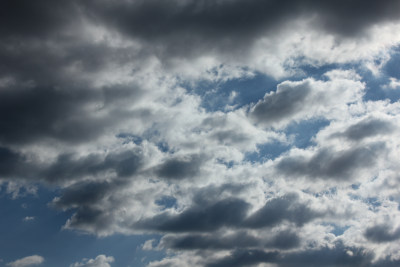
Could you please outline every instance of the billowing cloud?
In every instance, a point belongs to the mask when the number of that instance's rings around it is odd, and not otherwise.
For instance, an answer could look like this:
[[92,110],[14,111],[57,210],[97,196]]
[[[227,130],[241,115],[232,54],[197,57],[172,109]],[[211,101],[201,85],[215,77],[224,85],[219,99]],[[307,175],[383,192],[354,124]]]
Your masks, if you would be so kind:
[[378,225],[367,228],[367,229],[364,234],[367,239],[377,243],[384,242],[389,242],[394,241],[400,239],[400,228],[398,228],[393,231],[390,230],[391,226],[389,225],[381,224],[383,225]]
[[310,157],[299,156],[285,157],[280,160],[276,167],[279,172],[295,177],[307,176],[313,178],[332,178],[342,180],[350,180],[357,171],[369,168],[375,164],[379,155],[378,153],[386,147],[381,143],[375,143],[365,147],[355,147],[347,150],[339,151],[335,151],[331,149],[322,149],[318,151]]
[[[116,234],[136,236],[157,234],[141,247],[152,260],[148,266],[247,266],[267,264],[281,266],[384,266],[397,265],[400,259],[399,231],[399,141],[400,105],[397,93],[398,77],[385,71],[400,40],[399,1],[331,1],[298,0],[294,1],[186,0],[163,1],[159,0],[89,1],[71,1],[61,4],[46,0],[33,1],[4,1],[0,10],[0,184],[1,194],[16,199],[30,194],[40,198],[42,186],[54,194],[48,208],[68,213],[70,217],[56,227],[105,237]],[[111,266],[115,258],[101,255],[74,263],[70,266]],[[43,257],[35,255],[11,262],[8,266],[27,266],[44,263]],[[17,217],[26,221],[42,217],[30,212]],[[156,250],[164,253],[158,261],[151,257]]]
[[17,267],[21,267],[36,266],[41,264],[45,261],[43,257],[38,255],[31,255],[33,256],[28,256],[14,261],[6,264],[8,265],[6,266]]
[[111,256],[102,255],[98,255],[96,258],[92,259],[84,259],[80,262],[76,262],[76,263],[70,265],[70,267],[111,267],[111,263],[115,262],[114,261],[114,258]]
[[359,80],[360,77],[352,71],[333,71],[324,74],[330,79],[327,81],[316,81],[313,79],[307,79],[302,81],[294,82],[286,81],[278,85],[276,90],[266,94],[263,100],[258,101],[258,103],[251,108],[249,115],[257,122],[270,126],[285,126],[293,120],[303,120],[322,116],[326,117],[337,116],[341,113],[346,111],[346,106],[351,103],[361,100],[364,85]]

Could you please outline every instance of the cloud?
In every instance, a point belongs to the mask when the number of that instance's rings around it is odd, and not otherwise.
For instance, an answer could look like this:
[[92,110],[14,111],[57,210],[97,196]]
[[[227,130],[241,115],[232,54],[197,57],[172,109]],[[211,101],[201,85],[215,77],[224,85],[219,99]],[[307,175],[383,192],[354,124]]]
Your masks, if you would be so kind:
[[261,121],[270,122],[279,121],[283,119],[288,116],[292,115],[305,107],[305,99],[310,92],[310,85],[308,81],[304,81],[306,82],[298,84],[293,84],[293,87],[288,84],[280,84],[278,87],[276,92],[272,92],[264,96],[264,100],[257,103],[254,107],[251,114],[257,119]]
[[290,156],[281,158],[276,166],[277,171],[292,177],[300,177],[305,176],[314,179],[335,179],[344,181],[347,180],[351,180],[357,172],[367,169],[373,166],[377,163],[376,159],[379,158],[379,153],[385,150],[385,143],[373,143],[366,146],[356,147],[340,151],[336,151],[331,148],[324,148],[316,151],[311,157],[307,156]]
[[[264,3],[253,1],[242,2],[238,1],[221,1],[217,3],[210,3],[190,1],[177,1],[173,3],[166,3],[158,1],[109,3],[102,3],[98,4],[91,2],[92,14],[128,34],[155,41],[160,38],[172,35],[171,39],[176,36],[185,36],[186,31],[193,31],[195,36],[217,40],[232,40],[239,39],[239,36],[244,36],[246,40],[252,39],[268,30],[273,31],[287,20],[295,19],[299,16],[316,15],[320,26],[326,30],[347,36],[361,31],[372,24],[384,21],[397,19],[395,10],[400,8],[395,0],[379,5],[372,1],[367,3],[360,1],[354,1],[350,3],[343,1],[339,2],[327,1],[323,3],[316,1],[300,1],[290,1],[290,5],[284,1],[271,1]],[[136,25],[150,25],[150,21],[160,27],[142,26]],[[356,14],[350,11],[357,7],[360,12]],[[181,40],[177,41],[188,41],[188,39]]]
[[329,81],[317,81],[311,78],[296,82],[288,81],[283,82],[278,85],[276,90],[266,94],[263,100],[258,101],[250,110],[249,115],[255,122],[270,126],[280,127],[285,126],[294,120],[298,121],[322,116],[328,118],[335,116],[347,110],[346,105],[361,99],[364,86],[359,80],[359,76],[352,71],[332,71],[325,74]]
[[24,220],[26,222],[35,220],[35,217],[33,216],[27,216],[23,218],[23,222]]
[[[5,1],[0,16],[0,188],[15,198],[25,193],[42,194],[38,187],[45,186],[56,195],[49,207],[72,213],[63,228],[106,237],[115,233],[128,235],[161,234],[161,242],[146,241],[142,249],[166,250],[165,258],[148,266],[245,266],[269,263],[281,266],[356,265],[395,264],[399,258],[398,232],[398,174],[399,142],[396,136],[400,106],[397,100],[379,100],[381,89],[396,87],[398,81],[393,77],[385,88],[379,75],[391,56],[390,50],[400,43],[399,2],[395,1],[331,1],[299,0],[293,1],[185,0],[163,1],[72,1],[60,4],[45,0],[31,1]],[[70,266],[110,266],[114,258],[100,255],[93,259],[85,259]],[[281,145],[287,149],[271,160],[265,156]],[[209,108],[204,102],[210,100],[221,105],[215,109]],[[371,224],[386,216],[390,218],[387,224]],[[306,123],[314,120],[327,122],[323,126]],[[299,139],[307,139],[307,147],[297,145]],[[235,91],[244,103],[235,105]]]
[[190,156],[179,158],[172,158],[167,160],[163,163],[157,168],[156,173],[159,177],[170,179],[174,179],[191,178],[197,175],[204,160],[204,158],[199,155],[188,155]]
[[240,199],[234,198],[227,198],[214,203],[211,203],[205,206],[197,206],[195,205],[177,215],[172,215],[166,212],[158,215],[150,219],[145,219],[138,222],[134,227],[138,227],[140,228],[171,232],[212,231],[224,226],[234,226],[239,224],[243,219],[249,207],[249,204]]
[[136,173],[141,166],[143,159],[139,149],[134,149],[130,150],[126,150],[114,152],[111,152],[105,155],[103,154],[90,154],[86,156],[78,158],[73,158],[74,155],[68,154],[59,155],[56,161],[44,171],[46,179],[50,181],[55,181],[70,180],[88,175],[94,175],[111,170],[115,172],[118,177],[124,177],[131,176]]
[[322,215],[317,212],[312,210],[305,204],[298,203],[299,199],[298,195],[294,194],[289,194],[284,196],[271,199],[264,206],[248,217],[244,223],[247,227],[254,228],[271,227],[280,223],[285,220],[292,222],[299,226],[301,226],[306,223]]
[[396,89],[400,87],[400,81],[397,79],[392,77],[391,76],[390,81],[388,84],[384,85],[383,86],[384,89]]
[[114,261],[114,257],[110,256],[103,255],[99,255],[94,259],[84,259],[80,262],[76,262],[76,263],[70,265],[70,267],[111,267],[111,263],[115,262]]
[[279,252],[266,252],[259,250],[235,250],[232,254],[216,262],[207,264],[206,267],[216,267],[233,266],[237,267],[238,266],[251,266],[263,262],[275,262]]
[[323,248],[305,251],[282,253],[276,252],[278,251],[270,252],[259,250],[235,250],[230,255],[209,263],[205,266],[213,266],[217,267],[228,266],[255,266],[260,263],[274,263],[280,266],[321,266],[321,264],[327,266],[336,266],[334,265],[347,266],[362,265],[369,264],[374,254],[364,252],[353,248],[345,247],[339,243],[332,248],[324,247]]
[[378,243],[387,242],[391,242],[400,239],[400,228],[398,228],[393,231],[390,230],[391,226],[388,224],[380,224],[382,225],[377,225],[367,228],[364,234],[365,237],[369,240]]
[[[102,91],[96,91],[77,88],[78,89],[67,90],[44,87],[38,85],[31,88],[15,88],[11,90],[1,90],[0,110],[1,112],[0,118],[2,121],[0,139],[2,143],[28,143],[43,139],[54,139],[70,143],[79,143],[99,138],[106,127],[114,127],[118,121],[113,114],[119,113],[117,109],[100,116],[100,109],[109,104],[110,98],[126,97],[128,96],[115,94],[111,96],[106,90]],[[119,114],[122,118],[128,114]],[[126,91],[132,95],[132,91]]]
[[375,118],[367,118],[351,126],[338,136],[343,136],[351,140],[361,140],[368,137],[375,136],[381,134],[390,134],[394,130],[394,126],[392,125],[390,121],[387,121]]
[[247,233],[246,231],[236,231],[230,234],[216,233],[203,235],[195,234],[180,236],[168,235],[163,237],[160,243],[159,247],[164,248],[168,248],[176,250],[223,250],[243,248],[255,248],[259,247],[281,249],[290,249],[298,247],[300,244],[300,239],[298,235],[288,229],[269,237],[262,237]]
[[45,261],[43,257],[38,255],[31,255],[33,256],[28,256],[17,260],[6,264],[8,265],[6,266],[17,267],[21,267],[36,266],[41,264]]

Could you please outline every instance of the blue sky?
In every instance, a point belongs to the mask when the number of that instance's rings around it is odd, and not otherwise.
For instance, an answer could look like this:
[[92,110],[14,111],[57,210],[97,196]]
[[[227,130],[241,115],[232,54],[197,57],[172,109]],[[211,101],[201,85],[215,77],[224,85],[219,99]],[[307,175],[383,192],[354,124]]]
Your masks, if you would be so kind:
[[396,0],[380,1],[247,1],[233,0],[211,1],[178,0],[168,1],[72,1],[56,4],[50,0],[29,1],[5,1],[0,11],[0,178],[0,266],[23,267],[64,267],[264,266],[398,266],[400,262],[400,180],[398,162],[400,155],[399,129],[400,125],[400,2]]

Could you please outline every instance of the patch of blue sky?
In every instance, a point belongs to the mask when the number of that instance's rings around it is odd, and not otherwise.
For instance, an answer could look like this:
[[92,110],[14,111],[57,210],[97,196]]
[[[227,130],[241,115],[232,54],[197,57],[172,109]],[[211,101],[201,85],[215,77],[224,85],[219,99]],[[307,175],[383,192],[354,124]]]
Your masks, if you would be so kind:
[[383,71],[387,76],[392,77],[399,79],[400,79],[400,46],[396,46],[398,47],[393,48],[391,52],[391,57],[387,63],[383,66]]
[[349,226],[340,226],[333,224],[329,225],[333,227],[333,228],[331,232],[330,233],[334,234],[336,236],[340,236],[344,234],[344,232],[350,228]]
[[235,162],[231,160],[232,161],[227,161],[223,159],[219,158],[217,158],[217,162],[220,164],[221,164],[225,165],[228,169],[233,167],[235,164]]
[[177,199],[171,196],[162,196],[161,198],[156,200],[155,203],[156,204],[164,209],[172,208],[177,206]]
[[369,71],[364,69],[364,72],[360,71],[360,73],[362,76],[362,80],[366,85],[366,90],[363,99],[365,101],[369,101],[390,100],[391,103],[397,102],[400,98],[400,90],[393,89],[389,89],[384,87],[385,85],[389,84],[391,76],[387,75],[384,71],[381,75],[375,76]]
[[287,126],[284,132],[285,134],[293,139],[292,145],[298,148],[302,148],[303,149],[315,145],[313,138],[319,131],[329,125],[330,121],[326,119],[322,118],[315,118],[313,119],[305,120],[297,122],[293,122]]
[[271,143],[261,144],[257,145],[257,150],[254,152],[247,153],[245,156],[245,161],[247,161],[253,163],[260,162],[264,162],[268,160],[272,160],[278,157],[282,154],[290,149],[291,147],[289,144],[276,141]]
[[116,136],[116,137],[122,140],[123,140],[123,144],[131,143],[135,143],[136,145],[140,145],[142,143],[143,139],[142,137],[128,133],[121,133],[117,135]]
[[116,138],[120,139],[123,145],[124,144],[133,143],[137,145],[141,145],[144,140],[150,141],[155,140],[156,140],[155,144],[159,150],[165,153],[168,152],[173,152],[170,148],[168,143],[164,140],[158,141],[157,140],[161,138],[161,134],[159,131],[155,130],[148,130],[141,136],[136,135],[129,133],[120,133],[116,135]]
[[45,267],[62,266],[68,266],[73,263],[80,261],[84,258],[94,258],[101,253],[115,258],[115,266],[145,266],[148,262],[161,259],[166,256],[164,251],[145,251],[141,249],[141,245],[147,240],[152,239],[160,240],[161,235],[146,235],[130,236],[117,234],[109,237],[100,238],[93,235],[84,234],[68,230],[62,230],[62,227],[65,223],[72,215],[74,211],[61,211],[52,209],[48,205],[54,197],[58,195],[57,190],[50,190],[40,186],[36,196],[28,195],[14,199],[12,199],[10,194],[5,194],[3,189],[0,198],[0,257],[3,261],[0,266],[4,265],[9,262],[31,255],[39,255],[44,257],[45,261],[41,266]]
[[357,184],[352,184],[351,187],[353,190],[358,190],[360,188],[361,184],[359,183]]
[[255,76],[228,80],[223,82],[219,81],[216,82],[204,81],[199,82],[194,85],[186,84],[181,85],[188,90],[188,92],[198,95],[202,97],[202,106],[207,112],[224,111],[227,106],[234,106],[236,109],[242,107],[251,103],[255,103],[264,97],[266,93],[276,90],[276,85],[281,82],[261,73],[255,73]]
[[278,157],[292,148],[295,147],[303,149],[316,144],[313,139],[318,132],[323,128],[329,125],[329,120],[318,118],[298,122],[294,122],[288,125],[282,132],[288,136],[291,141],[290,143],[277,141],[269,143],[261,144],[257,144],[257,151],[248,153],[245,156],[245,160],[253,163],[260,162],[264,162],[268,160],[272,160]]
[[[398,101],[400,98],[400,90],[395,90],[385,89],[384,86],[389,83],[391,77],[399,79],[400,77],[400,47],[398,47],[392,51],[390,60],[384,64],[379,75],[375,75],[368,69],[367,69],[363,63],[335,64],[329,64],[321,66],[303,65],[299,67],[300,71],[303,75],[296,77],[297,81],[311,76],[313,79],[325,81],[329,78],[323,75],[329,71],[336,69],[349,70],[353,69],[362,77],[362,81],[367,85],[363,99],[365,101],[376,101],[389,99],[392,103]],[[382,63],[379,60],[374,63],[378,65]]]
[[328,64],[320,66],[316,66],[308,64],[303,65],[299,66],[299,76],[296,78],[300,80],[307,78],[313,78],[316,80],[320,80],[324,81],[328,80],[328,77],[324,76],[324,74],[332,70],[337,69],[351,69],[353,66],[349,64]]
[[161,141],[156,144],[156,145],[159,150],[165,153],[170,151],[170,148],[167,142],[165,141]]
[[369,209],[372,210],[374,210],[378,208],[382,205],[382,202],[378,199],[380,198],[374,197],[362,198],[361,196],[353,194],[349,194],[350,199],[355,200],[359,200],[369,205]]
[[336,236],[339,236],[343,235],[346,230],[350,228],[347,226],[342,227],[336,226],[334,226],[334,229],[330,232],[332,233]]
[[[392,49],[391,53],[390,58],[383,66],[380,71],[379,75],[373,75],[369,70],[360,68],[359,72],[367,86],[366,95],[365,93],[364,99],[365,101],[372,100],[372,101],[383,100],[389,99],[392,103],[400,100],[400,89],[390,89],[383,87],[389,83],[391,78],[400,79],[400,46],[399,46]],[[377,62],[375,63],[379,64],[382,62]]]

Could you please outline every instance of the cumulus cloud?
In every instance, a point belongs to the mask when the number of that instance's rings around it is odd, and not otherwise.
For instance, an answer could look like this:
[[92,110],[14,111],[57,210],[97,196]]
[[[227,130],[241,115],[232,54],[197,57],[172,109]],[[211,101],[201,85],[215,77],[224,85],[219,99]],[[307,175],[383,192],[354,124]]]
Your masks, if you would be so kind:
[[[58,190],[48,207],[72,213],[62,228],[108,237],[116,233],[130,235],[161,234],[161,241],[149,240],[141,247],[149,253],[154,250],[167,250],[164,259],[151,262],[148,266],[246,266],[268,264],[281,266],[358,265],[396,265],[400,259],[399,226],[394,223],[400,219],[398,189],[400,182],[398,164],[400,143],[396,135],[400,119],[400,105],[397,99],[378,99],[380,95],[398,87],[398,78],[391,77],[388,84],[376,85],[394,46],[400,43],[399,2],[395,0],[381,1],[316,1],[312,0],[280,1],[233,0],[209,1],[180,0],[168,1],[71,1],[59,4],[46,0],[34,1],[5,1],[0,12],[0,182],[13,198],[38,192],[36,185]],[[93,259],[85,259],[70,266],[111,266],[115,258],[100,255]],[[8,266],[28,266],[42,263],[44,259],[36,255],[11,262]],[[217,110],[210,108],[204,102],[207,95],[216,95]],[[260,77],[266,77],[272,81],[261,85],[263,92],[251,85]],[[282,147],[286,148],[271,159],[262,156]],[[323,126],[306,123],[319,120],[326,122]],[[298,139],[307,139],[306,145],[299,145]],[[384,225],[378,218],[390,218]],[[242,81],[245,88],[235,88]],[[242,103],[238,104],[236,95],[240,95]]]
[[28,256],[14,261],[6,264],[8,265],[6,266],[17,267],[21,267],[36,266],[41,264],[45,261],[43,257],[38,255],[31,255],[33,256]]
[[76,263],[70,265],[70,267],[111,267],[111,263],[115,262],[114,261],[114,258],[111,256],[102,255],[98,255],[96,258],[92,259],[84,259],[80,262],[76,262]]
[[377,243],[394,241],[398,239],[400,239],[400,228],[396,229],[393,231],[390,230],[391,226],[389,225],[381,224],[383,225],[376,225],[366,229],[365,233],[364,234],[367,239]]
[[361,140],[368,137],[375,136],[381,134],[390,134],[394,129],[394,127],[390,121],[387,121],[376,118],[367,118],[361,121],[360,121],[346,129],[344,132],[334,136],[342,136],[348,139],[353,140]]
[[279,162],[276,167],[279,172],[292,176],[297,177],[307,176],[315,179],[322,178],[330,178],[342,180],[351,180],[355,173],[364,169],[367,169],[376,164],[380,151],[384,151],[385,145],[381,143],[373,143],[366,147],[355,147],[347,150],[339,151],[335,151],[331,149],[322,149],[318,151],[310,157],[299,156],[283,157]]
[[303,120],[322,116],[328,118],[332,116],[340,116],[339,113],[345,113],[348,104],[361,100],[364,85],[359,81],[360,77],[352,71],[332,71],[325,74],[329,81],[316,81],[313,79],[308,79],[296,82],[286,81],[278,85],[276,90],[265,95],[263,100],[258,101],[251,109],[249,115],[257,122],[265,124],[269,126],[285,126],[293,120]]

